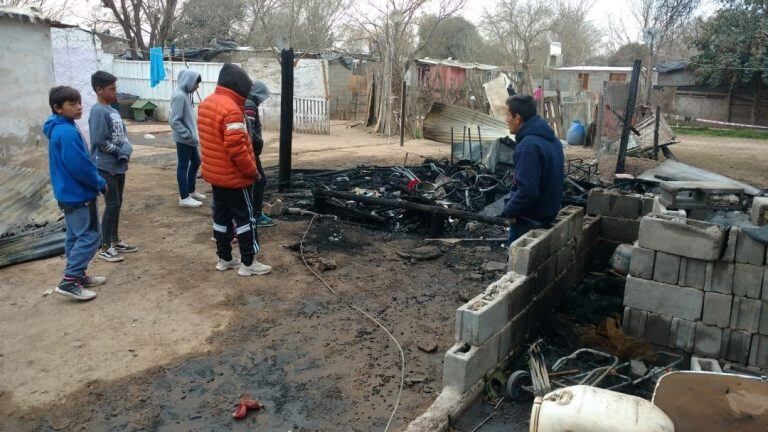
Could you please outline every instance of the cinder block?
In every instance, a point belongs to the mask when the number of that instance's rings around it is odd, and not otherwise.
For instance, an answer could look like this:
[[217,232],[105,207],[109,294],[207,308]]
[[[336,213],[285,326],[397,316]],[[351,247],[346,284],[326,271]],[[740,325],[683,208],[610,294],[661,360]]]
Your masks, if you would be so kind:
[[721,259],[722,261],[731,262],[735,262],[736,249],[738,240],[739,232],[739,228],[734,226],[727,229],[727,239],[725,251]]
[[653,212],[655,194],[646,194],[642,196],[641,209],[641,216],[644,216]]
[[549,256],[555,255],[559,250],[563,248],[570,238],[571,222],[568,218],[557,216],[553,225],[549,230],[550,241]]
[[630,308],[625,306],[624,311],[624,316],[622,326],[623,330],[627,333],[638,338],[644,338],[647,322],[648,312]]
[[695,356],[691,356],[691,361],[690,370],[692,371],[705,372],[722,373],[722,369],[718,361],[714,359],[710,358],[705,358],[699,357]]
[[696,334],[694,346],[694,354],[712,358],[718,358],[721,351],[723,329],[713,326],[709,326],[699,321],[696,325]]
[[654,270],[653,275],[653,280],[674,285],[678,283],[681,257],[679,256],[663,252],[658,252],[656,255]]
[[509,272],[498,281],[490,285],[483,293],[457,309],[455,325],[456,332],[455,337],[456,342],[465,342],[474,345],[480,345],[500,330],[529,304],[533,298],[533,288],[527,277]]
[[585,211],[583,207],[568,205],[561,209],[558,215],[569,220],[569,224],[568,237],[569,241],[575,238],[580,232],[584,221]]
[[696,326],[694,322],[673,317],[670,330],[670,338],[668,346],[687,352],[692,352],[694,347],[695,337],[695,328]]
[[666,346],[669,342],[672,318],[670,316],[652,313],[649,313],[647,318],[645,334],[645,339],[654,344],[659,345]]
[[722,334],[721,347],[720,354],[718,358],[725,359],[727,354],[730,337],[733,329],[728,328],[724,328]]
[[758,333],[768,336],[768,301],[762,301],[760,318],[758,328]]
[[759,226],[763,225],[768,224],[768,197],[755,197],[753,200],[751,210],[751,220],[754,225]]
[[594,245],[599,239],[601,220],[601,216],[585,216],[583,221],[581,233],[576,238],[576,255],[579,256],[586,254]]
[[[557,275],[561,275],[570,265],[574,259],[574,255],[575,241],[573,240],[567,243],[565,247],[564,247],[557,253],[556,272]],[[762,273],[761,276],[762,279]]]
[[764,273],[763,283],[763,287],[761,297],[764,300],[768,300],[768,264],[766,264],[766,267]]
[[751,344],[752,334],[744,331],[736,330],[731,331],[728,348],[725,358],[729,360],[744,364],[748,363]]
[[587,203],[587,214],[606,216],[621,218],[635,219],[639,217],[642,209],[642,195],[622,192],[614,190],[608,191],[598,188],[593,188],[589,193]]
[[702,290],[705,289],[706,281],[710,279],[713,269],[713,262],[709,262],[690,258],[682,258],[681,263],[681,271],[679,283],[682,286],[686,286]]
[[632,243],[636,241],[638,237],[639,225],[639,221],[635,219],[626,219],[603,216],[601,224],[601,237],[614,241],[626,243]]
[[687,220],[661,215],[647,215],[642,218],[640,223],[639,244],[642,247],[681,256],[709,261],[713,261],[719,259],[725,239],[724,230],[717,225],[693,220]]
[[712,291],[724,294],[733,294],[733,284],[735,265],[731,263],[719,261],[715,261],[712,268],[711,275],[705,282],[705,291]]
[[702,320],[705,324],[712,325],[722,328],[726,328],[730,325],[730,321],[732,308],[733,296],[725,294],[721,294],[713,292],[706,292],[704,296],[704,302]]
[[733,284],[733,291],[734,295],[756,299],[761,299],[761,291],[765,270],[765,266],[757,266],[748,264],[736,263]]
[[744,330],[753,333],[758,333],[761,315],[762,301],[758,300],[749,299],[741,297],[734,297],[733,302],[730,327],[733,329]]
[[525,341],[530,330],[526,324],[530,321],[528,314],[530,308],[527,308],[519,314],[510,322],[502,328],[499,333],[498,363],[504,362],[511,352],[519,347]]
[[548,241],[550,240],[549,233],[543,230],[532,230],[514,241],[509,247],[508,270],[516,273],[520,275],[527,275],[535,272],[549,257],[549,246]]
[[555,256],[550,258],[542,265],[537,273],[537,277],[535,283],[535,288],[536,292],[539,292],[550,286],[556,278],[557,262],[557,257]]
[[654,281],[650,281],[628,276],[626,283],[624,299],[624,305],[633,308],[658,313],[692,321],[696,321],[701,318],[704,292],[692,288],[666,284]]
[[629,274],[635,277],[649,280],[653,279],[653,275],[655,263],[656,253],[655,251],[635,246],[632,250]]
[[452,387],[463,393],[468,390],[483,378],[485,374],[494,368],[497,363],[499,344],[497,339],[495,344],[491,341],[480,346],[471,346],[468,344],[458,343],[446,352],[444,359],[443,372],[443,387]]
[[768,368],[768,336],[760,335],[753,335],[750,351],[749,362],[749,366],[756,366],[762,368]]
[[766,258],[766,247],[762,244],[755,240],[742,230],[738,234],[736,253],[736,262],[757,265],[763,265]]

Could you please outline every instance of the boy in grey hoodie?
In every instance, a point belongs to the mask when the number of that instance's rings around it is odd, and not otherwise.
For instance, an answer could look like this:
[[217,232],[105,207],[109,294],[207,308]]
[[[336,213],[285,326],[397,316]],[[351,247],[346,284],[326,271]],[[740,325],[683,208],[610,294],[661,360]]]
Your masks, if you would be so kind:
[[185,69],[180,72],[178,78],[178,85],[171,96],[171,111],[169,121],[172,131],[172,137],[176,144],[178,165],[177,166],[177,181],[180,195],[179,206],[193,208],[202,206],[202,201],[206,196],[195,191],[195,183],[198,170],[201,164],[200,154],[198,150],[199,144],[195,113],[193,107],[192,96],[198,88],[201,81],[201,75],[193,70]]

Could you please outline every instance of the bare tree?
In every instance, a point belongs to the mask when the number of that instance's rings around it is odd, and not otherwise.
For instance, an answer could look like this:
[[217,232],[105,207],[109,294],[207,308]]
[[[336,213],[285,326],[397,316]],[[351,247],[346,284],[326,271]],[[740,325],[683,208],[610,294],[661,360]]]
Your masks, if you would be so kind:
[[72,4],[72,0],[3,0],[1,3],[5,5],[20,7],[32,7],[38,9],[47,18],[58,21],[65,17],[71,8]]
[[[502,0],[497,3],[495,10],[486,10],[484,14],[484,28],[487,35],[503,45],[514,66],[519,65],[523,74],[523,85],[522,92],[531,94],[533,90],[531,69],[535,50],[548,40],[548,36],[555,26],[557,17],[555,4],[548,0]],[[545,59],[537,59],[541,62]]]
[[401,97],[401,88],[399,84],[403,81],[407,66],[416,54],[429,40],[439,24],[462,9],[466,0],[437,0],[435,16],[431,23],[432,27],[427,29],[422,38],[415,40],[414,31],[417,20],[426,10],[431,0],[387,0],[383,2],[372,1],[355,3],[347,17],[368,34],[374,48],[381,57],[382,76],[378,90],[380,96],[377,108],[377,130],[391,136],[395,126],[396,118],[393,114],[395,109],[394,101]]
[[249,0],[248,5],[248,22],[247,38],[250,44],[257,46],[263,46],[290,45],[295,48],[306,50],[324,50],[332,47],[335,41],[335,29],[349,4],[351,0]]
[[178,15],[177,10],[179,0],[101,0],[101,6],[110,11],[115,23],[119,25],[125,36],[131,43],[131,58],[146,58],[149,47],[165,44],[171,31],[172,26]]
[[594,55],[601,42],[602,32],[588,19],[587,15],[594,5],[594,0],[575,0],[571,1],[559,0],[555,19],[555,24],[551,33],[553,41],[561,42],[562,46],[563,60],[564,65],[575,65],[582,64],[588,58]]
[[609,26],[609,33],[613,41],[619,46],[642,41],[648,45],[646,60],[646,72],[644,101],[649,104],[652,85],[651,75],[657,59],[659,48],[675,40],[681,29],[685,29],[691,22],[697,10],[701,4],[701,0],[639,0],[628,2],[628,18],[614,17],[610,20],[613,24]]
[[244,15],[248,6],[246,0],[221,0],[214,2],[207,0],[187,0],[183,5],[172,34],[178,46],[187,47],[200,47],[207,46],[213,39],[231,39],[238,40],[244,38],[243,29],[245,25]]

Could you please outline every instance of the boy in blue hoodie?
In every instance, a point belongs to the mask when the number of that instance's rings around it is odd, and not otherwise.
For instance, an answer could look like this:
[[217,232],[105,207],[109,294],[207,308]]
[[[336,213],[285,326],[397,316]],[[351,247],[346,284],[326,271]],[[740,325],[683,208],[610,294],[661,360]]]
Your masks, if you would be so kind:
[[545,120],[536,114],[536,103],[530,95],[517,94],[508,98],[506,120],[510,133],[514,134],[517,142],[513,155],[515,188],[511,191],[501,216],[511,220],[508,243],[512,242],[530,230],[549,227],[560,210],[565,181],[563,148],[561,143]]
[[106,192],[106,182],[98,173],[95,165],[92,161],[83,139],[74,121],[82,116],[81,96],[78,91],[70,87],[60,86],[51,89],[49,93],[49,104],[53,114],[45,121],[44,132],[49,141],[49,168],[54,195],[64,213],[66,226],[65,253],[67,262],[63,278],[54,292],[77,300],[86,301],[95,298],[96,293],[86,288],[102,285],[106,278],[86,275],[87,266],[99,248],[100,238],[96,199],[100,192]]

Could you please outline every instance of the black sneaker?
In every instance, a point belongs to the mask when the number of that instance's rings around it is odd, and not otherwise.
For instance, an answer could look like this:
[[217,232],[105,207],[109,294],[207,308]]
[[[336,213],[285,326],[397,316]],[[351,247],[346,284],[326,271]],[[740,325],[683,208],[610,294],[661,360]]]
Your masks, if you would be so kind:
[[56,293],[80,301],[89,301],[96,297],[96,293],[92,291],[83,288],[79,281],[74,281],[62,280],[55,290]]
[[115,250],[119,253],[132,253],[138,251],[138,248],[134,246],[130,246],[123,241],[121,240],[120,242],[113,246]]
[[120,262],[124,260],[124,258],[118,254],[117,249],[113,246],[111,247],[100,251],[97,256],[101,259],[108,262]]
[[86,288],[94,287],[102,285],[106,282],[106,277],[84,275],[79,281],[81,285]]

